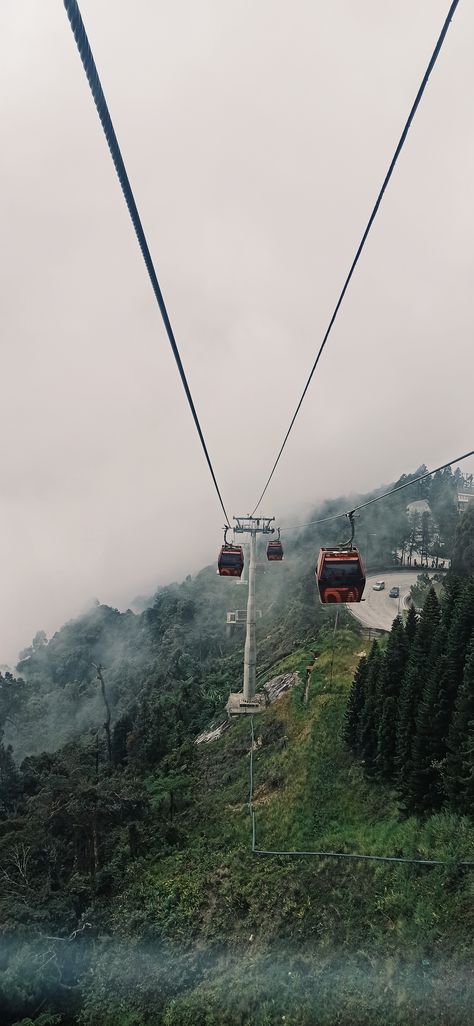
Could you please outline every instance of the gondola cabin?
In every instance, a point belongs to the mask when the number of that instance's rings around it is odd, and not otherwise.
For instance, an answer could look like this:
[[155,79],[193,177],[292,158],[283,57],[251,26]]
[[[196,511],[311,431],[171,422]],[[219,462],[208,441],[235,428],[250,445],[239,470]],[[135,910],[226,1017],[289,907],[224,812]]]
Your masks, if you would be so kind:
[[361,601],[365,585],[365,571],[361,557],[357,549],[339,549],[321,548],[318,559],[316,574],[320,597],[322,603],[345,603]]
[[283,547],[280,540],[275,540],[269,542],[267,546],[267,561],[282,561],[284,557]]
[[221,548],[218,558],[218,575],[223,576],[236,577],[240,578],[242,574],[244,566],[244,561],[243,550],[241,546],[236,546],[229,544],[224,544]]

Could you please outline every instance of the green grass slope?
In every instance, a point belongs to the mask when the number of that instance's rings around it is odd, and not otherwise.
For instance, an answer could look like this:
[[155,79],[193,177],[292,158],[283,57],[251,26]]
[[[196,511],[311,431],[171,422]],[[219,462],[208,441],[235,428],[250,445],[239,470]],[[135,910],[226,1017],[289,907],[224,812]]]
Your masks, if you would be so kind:
[[[270,669],[266,678],[292,668],[300,671],[300,684],[255,720],[253,805],[259,848],[353,852],[447,859],[447,867],[435,868],[252,854],[249,806],[250,722],[238,720],[219,741],[175,752],[147,783],[150,800],[168,815],[169,843],[154,856],[129,863],[123,888],[107,917],[107,932],[116,938],[99,946],[80,1020],[89,1026],[219,1026],[274,1026],[347,1026],[471,1025],[474,1017],[472,958],[474,874],[455,865],[459,859],[474,859],[474,828],[468,821],[445,813],[422,821],[400,818],[394,793],[366,777],[341,744],[340,736],[349,684],[364,644],[354,631],[345,628],[337,634],[334,658],[330,631],[319,635],[316,660],[313,649],[300,649]],[[306,666],[314,663],[305,703]]]

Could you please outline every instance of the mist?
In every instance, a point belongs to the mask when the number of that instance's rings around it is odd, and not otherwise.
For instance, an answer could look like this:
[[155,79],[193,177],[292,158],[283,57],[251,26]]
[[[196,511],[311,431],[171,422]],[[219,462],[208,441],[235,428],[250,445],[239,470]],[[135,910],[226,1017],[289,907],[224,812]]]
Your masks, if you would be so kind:
[[[354,5],[345,0],[327,6],[299,0],[289,8],[281,0],[173,2],[127,4],[82,0],[81,9],[228,514],[249,513],[261,492],[292,415],[446,13],[442,0]],[[62,5],[49,0],[4,0],[0,13],[0,104],[3,136],[0,199],[4,244],[0,258],[2,318],[0,504],[0,662],[12,663],[39,627],[49,634],[94,599],[119,607],[216,559],[223,521]],[[309,509],[325,497],[375,488],[424,463],[431,468],[471,448],[472,320],[471,305],[474,147],[472,121],[474,9],[460,4],[370,238],[262,510],[267,514],[303,522]]]
[[[330,1015],[351,1016],[356,998],[359,1007],[367,1003],[385,1017],[397,1011],[415,1017],[421,1008],[432,1010],[435,1020],[443,1013],[451,1018],[469,1013],[472,1002],[472,976],[470,964],[465,960],[454,967],[442,957],[416,957],[409,951],[402,957],[377,957],[363,950],[352,951],[331,946],[315,953],[302,952],[292,945],[274,945],[270,951],[259,951],[259,928],[241,943],[247,950],[222,956],[213,944],[195,945],[188,940],[182,946],[158,939],[139,944],[125,944],[118,938],[96,937],[93,925],[86,920],[68,936],[39,938],[31,943],[3,940],[0,951],[3,958],[15,956],[15,966],[23,969],[23,976],[33,993],[37,992],[39,970],[45,972],[43,988],[51,1000],[70,1012],[75,980],[87,972],[88,996],[109,985],[108,1010],[119,1015],[125,999],[139,1011],[148,1002],[166,1009],[164,1018],[188,1009],[189,994],[180,992],[184,981],[193,989],[194,1009],[231,1014],[241,1007],[243,988],[248,1001],[293,1023],[297,999],[300,1015],[310,1010],[328,1024]],[[337,905],[329,904],[321,914],[338,914]],[[236,976],[241,983],[235,987]]]

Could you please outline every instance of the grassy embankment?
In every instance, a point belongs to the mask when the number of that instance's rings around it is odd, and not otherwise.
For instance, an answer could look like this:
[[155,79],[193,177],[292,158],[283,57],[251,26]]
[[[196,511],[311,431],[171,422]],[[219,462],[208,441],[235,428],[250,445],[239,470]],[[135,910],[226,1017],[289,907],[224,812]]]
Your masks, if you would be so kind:
[[332,640],[329,634],[319,646],[305,706],[306,664],[314,662],[310,650],[300,650],[273,667],[269,677],[286,670],[300,669],[300,684],[255,721],[256,739],[254,797],[259,848],[313,849],[444,858],[452,864],[440,869],[306,858],[260,857],[251,854],[251,824],[248,810],[250,723],[237,721],[220,741],[199,748],[182,772],[189,773],[190,792],[174,822],[183,837],[180,853],[165,854],[130,875],[129,887],[116,907],[117,930],[123,913],[135,908],[135,924],[142,936],[172,944],[177,956],[200,957],[196,978],[176,987],[179,996],[167,1003],[163,1021],[169,1026],[195,1023],[263,1026],[283,1021],[291,1026],[379,1024],[471,1024],[474,990],[471,970],[474,876],[452,865],[458,859],[474,857],[474,828],[465,820],[444,814],[422,821],[400,817],[394,793],[376,781],[368,781],[340,742],[348,686],[364,644],[351,630],[338,633],[331,680]]

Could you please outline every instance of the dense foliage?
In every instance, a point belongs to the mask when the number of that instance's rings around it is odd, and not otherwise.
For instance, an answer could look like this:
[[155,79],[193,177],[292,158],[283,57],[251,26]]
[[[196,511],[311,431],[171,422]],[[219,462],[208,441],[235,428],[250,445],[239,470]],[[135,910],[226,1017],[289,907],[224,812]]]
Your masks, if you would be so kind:
[[412,606],[405,627],[400,617],[396,617],[384,652],[374,643],[368,659],[361,659],[352,684],[346,714],[345,739],[350,749],[361,757],[367,771],[394,782],[406,810],[424,813],[448,806],[473,818],[474,747],[472,742],[474,724],[474,576],[462,581],[451,577],[440,603],[433,588],[429,590],[418,623]]
[[[6,1026],[184,1026],[188,1024],[269,1026],[281,1021],[298,1026],[345,1024],[402,1024],[408,1006],[413,1024],[433,1022],[433,1010],[448,1009],[464,962],[457,949],[468,937],[468,882],[452,873],[449,911],[437,917],[446,875],[421,879],[391,870],[251,858],[248,807],[248,723],[235,724],[213,745],[196,747],[195,736],[222,712],[229,691],[241,689],[242,635],[226,633],[225,611],[245,605],[246,585],[219,580],[209,567],[192,579],[164,588],[137,614],[98,605],[48,638],[39,630],[14,672],[0,675],[0,1020]],[[337,521],[322,537],[309,528],[288,546],[286,563],[269,569],[259,593],[259,684],[280,671],[299,670],[302,683],[258,721],[255,798],[259,830],[281,846],[363,849],[433,850],[453,861],[473,843],[462,813],[472,807],[473,672],[471,585],[451,580],[440,607],[433,596],[419,624],[411,611],[405,625],[397,622],[385,648],[376,645],[360,659],[346,722],[346,740],[362,757],[372,782],[368,786],[339,741],[349,685],[362,642],[353,621],[342,611],[336,636],[332,611],[318,605],[313,575],[318,542],[342,541]],[[379,504],[367,508],[358,544],[369,543],[368,563],[376,567],[412,558],[429,539],[431,558],[449,558],[456,508],[456,476],[446,472],[395,496],[388,513]],[[426,835],[415,821],[401,822],[391,796],[394,783],[402,780],[399,751],[409,738],[409,770],[403,794],[407,809],[436,810]],[[433,512],[419,537],[406,503],[428,497]],[[442,951],[452,970],[447,988],[437,986],[435,961]],[[449,1023],[469,1023],[468,998],[461,995]],[[421,743],[424,722],[437,723],[429,751]],[[348,499],[326,504],[319,516],[350,506]],[[457,921],[460,935],[450,939],[448,917]],[[423,662],[440,664],[435,680]],[[414,890],[418,892],[416,921],[411,917]],[[406,732],[402,739],[398,711],[402,709]]]
[[453,549],[452,555],[453,571],[459,574],[470,574],[474,573],[474,498],[468,504],[457,529]]

